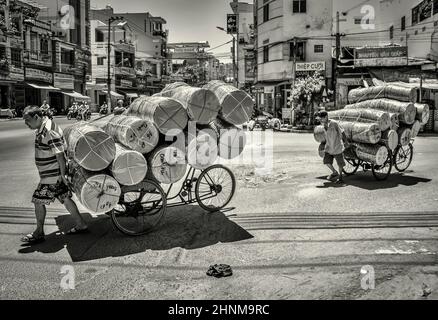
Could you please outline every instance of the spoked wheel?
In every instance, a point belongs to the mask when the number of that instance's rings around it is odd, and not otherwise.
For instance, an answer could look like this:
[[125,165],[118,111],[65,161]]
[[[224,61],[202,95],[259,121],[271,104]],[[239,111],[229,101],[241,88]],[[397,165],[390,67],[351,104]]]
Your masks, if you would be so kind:
[[374,176],[376,180],[381,181],[388,179],[388,178],[391,173],[393,165],[392,157],[392,153],[388,148],[388,156],[386,160],[383,165],[379,165],[371,164],[371,169]]
[[116,208],[111,213],[112,220],[116,228],[124,234],[130,236],[139,236],[144,235],[154,230],[159,224],[166,213],[167,199],[166,194],[157,182],[146,180],[138,185],[130,187],[123,187],[120,201]]
[[227,206],[232,199],[234,195],[236,187],[236,182],[234,174],[226,167],[219,165],[215,165],[202,172],[197,181],[195,191],[197,201],[200,207],[210,212],[215,212],[220,210]]
[[410,144],[406,146],[402,146],[400,145],[396,148],[394,158],[394,165],[397,171],[402,172],[406,171],[409,167],[411,164],[413,157],[413,146],[411,142]]
[[344,173],[348,176],[354,175],[358,170],[360,166],[360,161],[356,159],[345,159],[346,164],[343,170]]

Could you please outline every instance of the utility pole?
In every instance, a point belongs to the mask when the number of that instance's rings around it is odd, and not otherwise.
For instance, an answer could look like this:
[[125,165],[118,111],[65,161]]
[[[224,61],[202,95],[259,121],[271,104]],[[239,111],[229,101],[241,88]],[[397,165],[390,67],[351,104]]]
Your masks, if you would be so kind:
[[[295,37],[294,36],[293,45],[294,43],[293,48],[293,78],[292,91],[294,90],[296,82],[296,75],[297,53],[297,38]],[[291,102],[291,125],[294,125],[294,121],[295,117],[294,118],[295,110],[294,112],[295,105],[292,99]]]
[[111,16],[108,20],[108,33],[107,54],[107,102],[108,108],[107,110],[108,114],[112,114],[111,97],[111,24],[113,20]]
[[237,59],[236,66],[236,74],[237,72],[236,83],[237,83],[236,87],[239,88],[239,54],[240,56],[239,52],[240,34],[240,29],[239,22],[240,24],[239,13],[239,5],[237,5],[237,16],[236,14],[237,20],[237,45],[236,52],[237,50],[236,57],[237,55],[236,61]]
[[338,94],[337,86],[339,74],[339,61],[341,54],[340,49],[341,51],[341,42],[340,23],[341,21],[344,22],[348,20],[344,19],[340,20],[340,13],[341,12],[337,11],[336,16],[336,54],[335,69],[334,82],[333,80],[334,88],[334,106],[336,110],[337,108],[337,92]]
[[236,39],[233,35],[232,55],[233,63],[233,72],[234,82],[237,88],[238,83],[237,80],[237,75],[236,58]]

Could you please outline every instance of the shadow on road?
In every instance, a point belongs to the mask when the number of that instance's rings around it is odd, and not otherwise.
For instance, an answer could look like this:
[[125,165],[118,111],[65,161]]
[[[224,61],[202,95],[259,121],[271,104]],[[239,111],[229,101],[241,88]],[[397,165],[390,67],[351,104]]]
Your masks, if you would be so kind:
[[[196,249],[211,246],[220,242],[225,243],[235,242],[253,238],[254,237],[235,223],[231,221],[221,212],[207,213],[197,206],[186,206],[178,208],[169,209],[161,226],[156,231],[141,237],[128,237],[123,235],[116,230],[108,216],[101,216],[94,218],[88,214],[83,216],[89,225],[90,233],[83,235],[65,235],[59,231],[46,236],[46,242],[36,245],[22,248],[18,253],[25,254],[36,252],[47,253],[55,253],[66,248],[74,262],[88,261],[110,257],[120,257],[152,250],[169,250],[175,248]],[[55,218],[60,231],[68,230],[75,224],[69,214]]]
[[[344,176],[345,184],[338,184],[327,181],[321,186],[316,187],[319,188],[336,188],[348,186],[352,186],[370,191],[378,190],[389,189],[395,188],[399,186],[414,186],[420,183],[428,183],[432,181],[432,179],[429,179],[407,175],[405,174],[409,172],[403,173],[395,173],[391,174],[387,180],[383,181],[376,181],[371,172],[359,172],[352,176]],[[322,177],[318,177],[317,179],[326,180],[327,175]]]

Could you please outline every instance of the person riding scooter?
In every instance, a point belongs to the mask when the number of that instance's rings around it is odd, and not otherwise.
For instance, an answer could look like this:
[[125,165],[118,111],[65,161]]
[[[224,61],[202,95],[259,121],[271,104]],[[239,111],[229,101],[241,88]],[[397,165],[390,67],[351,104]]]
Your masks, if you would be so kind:
[[70,120],[76,118],[78,113],[78,106],[77,102],[73,102],[72,106],[69,109],[69,111],[67,115],[68,120]]
[[104,102],[100,109],[99,113],[101,114],[99,115],[104,115],[108,113],[108,106],[106,102]]
[[46,100],[44,100],[42,106],[40,108],[42,112],[43,116],[45,116],[49,118],[49,119],[53,119],[53,113],[51,109],[49,104],[48,104]]

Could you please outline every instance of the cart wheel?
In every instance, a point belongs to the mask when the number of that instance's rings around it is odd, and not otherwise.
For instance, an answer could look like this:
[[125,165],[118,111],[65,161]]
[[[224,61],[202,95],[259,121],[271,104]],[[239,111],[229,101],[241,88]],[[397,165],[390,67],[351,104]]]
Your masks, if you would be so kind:
[[138,185],[130,187],[123,187],[120,201],[116,208],[111,213],[112,220],[117,229],[127,236],[139,236],[144,235],[154,230],[160,223],[166,212],[167,198],[165,193],[159,184],[150,180],[145,180]]
[[402,146],[400,145],[396,148],[394,158],[394,165],[397,171],[402,172],[406,171],[409,167],[411,164],[413,157],[413,146],[411,142],[410,144],[406,146]]
[[376,180],[381,181],[388,179],[389,175],[390,175],[392,170],[393,164],[392,158],[393,158],[392,152],[388,149],[388,157],[384,164],[380,166],[379,165],[371,164],[371,169],[374,176]]
[[234,195],[236,187],[236,182],[235,177],[231,170],[221,165],[215,165],[210,167],[201,173],[196,184],[195,191],[196,198],[199,206],[207,211],[214,212],[219,211],[229,204]]
[[345,159],[346,161],[346,165],[343,170],[344,173],[348,176],[354,175],[358,170],[360,166],[360,161],[356,159]]

